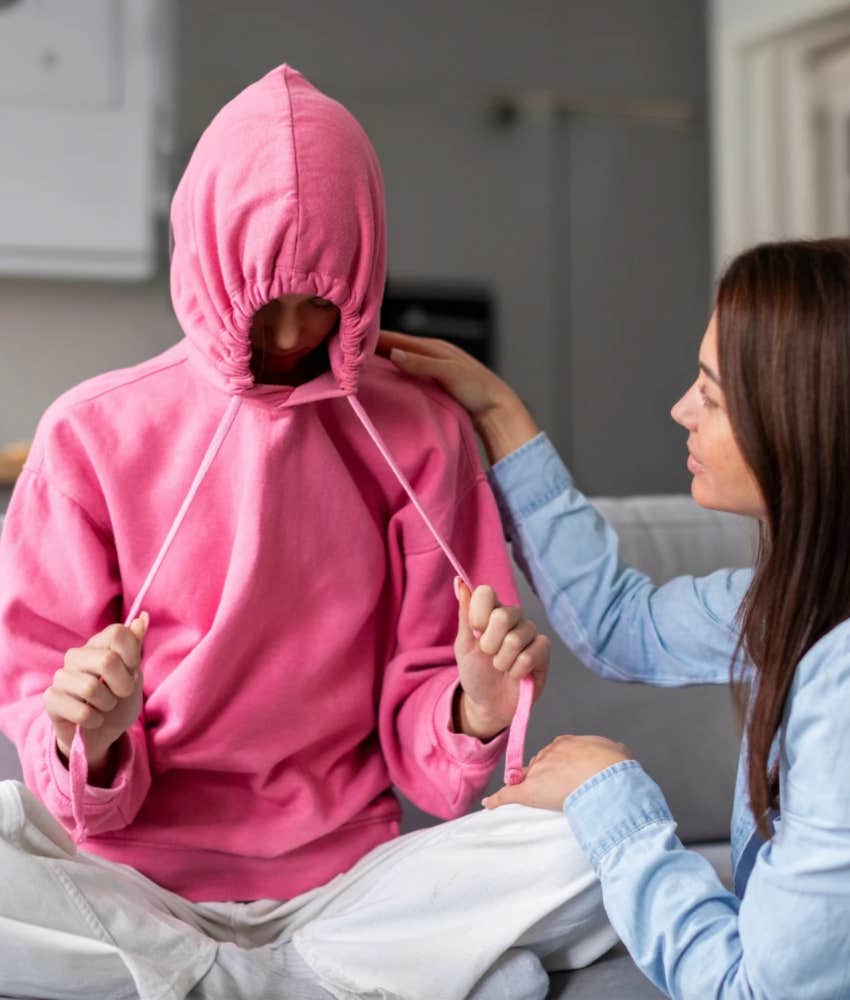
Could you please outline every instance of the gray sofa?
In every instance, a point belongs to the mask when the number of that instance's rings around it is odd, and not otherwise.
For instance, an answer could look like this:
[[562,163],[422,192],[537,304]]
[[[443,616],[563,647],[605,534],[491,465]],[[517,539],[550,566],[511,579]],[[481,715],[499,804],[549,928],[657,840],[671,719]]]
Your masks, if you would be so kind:
[[[728,836],[737,749],[737,738],[728,687],[698,687],[664,690],[603,681],[590,674],[559,641],[554,641],[551,677],[543,700],[534,708],[527,749],[528,756],[562,732],[599,733],[625,742],[666,792],[683,840],[708,855],[727,885],[730,880]],[[597,500],[597,506],[618,530],[623,558],[648,573],[658,583],[682,573],[704,574],[723,566],[742,566],[751,563],[754,541],[751,521],[698,508],[687,495]],[[638,1000],[662,996],[639,971],[621,946],[586,969],[553,976],[550,997],[587,1000]],[[14,749],[0,736],[0,779],[21,774]],[[405,831],[436,822],[405,801]],[[545,627],[545,614],[531,590],[521,581],[525,606],[541,627]],[[493,790],[500,784],[494,777]]]

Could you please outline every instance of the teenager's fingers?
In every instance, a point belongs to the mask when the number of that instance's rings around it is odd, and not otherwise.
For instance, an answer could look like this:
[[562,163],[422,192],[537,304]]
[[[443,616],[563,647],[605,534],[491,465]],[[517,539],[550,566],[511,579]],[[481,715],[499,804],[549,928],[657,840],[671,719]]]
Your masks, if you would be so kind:
[[118,698],[125,698],[134,693],[140,674],[137,664],[130,670],[123,659],[113,650],[107,650],[101,672],[101,677],[103,681]]
[[101,727],[104,721],[102,713],[90,705],[68,693],[50,687],[44,694],[44,704],[46,712],[51,719],[61,720],[86,729],[96,729]]
[[469,617],[471,627],[482,634],[486,629],[493,611],[500,606],[496,592],[491,586],[481,585],[475,588],[471,594]]
[[55,679],[54,688],[65,694],[69,694],[81,701],[85,702],[102,712],[109,712],[117,705],[118,699],[107,684],[102,683],[99,675],[88,672],[81,672],[59,671]]
[[[515,667],[516,661],[523,651],[533,643],[537,635],[536,625],[528,619],[521,618],[517,625],[506,634],[499,649],[494,657],[493,664],[495,668],[501,671],[508,671]],[[533,670],[533,665],[521,671],[515,675],[520,677]]]
[[140,653],[141,644],[148,630],[150,621],[148,612],[144,611],[129,625],[129,630],[138,642],[138,652]]
[[97,682],[102,681],[117,698],[124,698],[133,693],[139,673],[138,669],[129,670],[120,655],[110,648],[88,646],[78,649],[71,650],[66,654],[64,671],[58,671],[54,678],[54,684],[64,689],[68,688],[70,682],[61,680],[60,674],[79,675],[83,677],[91,677]]
[[491,611],[479,642],[481,650],[488,655],[494,656],[500,651],[507,636],[518,624],[522,616],[520,608],[499,605]]
[[143,612],[131,623],[129,628],[119,624],[113,624],[91,638],[84,648],[108,649],[116,653],[130,673],[138,670],[141,660],[141,644],[149,625],[149,617],[147,612]]
[[454,583],[455,591],[458,602],[458,630],[456,642],[456,654],[463,655],[474,647],[475,635],[469,623],[469,612],[471,597],[469,588],[460,577],[455,577]]
[[105,628],[100,632],[92,636],[85,645],[86,647],[105,648],[110,648],[112,642],[122,631],[126,631],[125,626],[119,623],[113,623]]
[[547,636],[537,635],[532,642],[517,655],[508,672],[513,679],[518,680],[529,675],[534,675],[536,693],[538,694],[543,685],[549,666],[551,651],[551,643]]

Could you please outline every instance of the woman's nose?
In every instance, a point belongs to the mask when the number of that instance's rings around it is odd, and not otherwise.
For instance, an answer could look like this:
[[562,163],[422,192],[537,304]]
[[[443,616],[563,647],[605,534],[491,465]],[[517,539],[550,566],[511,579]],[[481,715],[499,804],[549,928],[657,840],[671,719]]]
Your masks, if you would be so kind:
[[696,411],[693,402],[693,390],[689,390],[675,403],[671,409],[671,415],[673,420],[690,431],[694,430],[696,421],[695,420]]

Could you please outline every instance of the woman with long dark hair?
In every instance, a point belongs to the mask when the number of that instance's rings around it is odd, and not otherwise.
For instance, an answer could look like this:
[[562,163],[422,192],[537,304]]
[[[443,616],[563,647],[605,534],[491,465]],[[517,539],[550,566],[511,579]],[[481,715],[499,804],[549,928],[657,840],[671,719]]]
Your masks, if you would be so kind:
[[664,685],[731,682],[742,711],[744,734],[732,823],[734,893],[726,890],[707,861],[682,847],[663,793],[622,745],[600,737],[561,736],[535,756],[520,784],[504,788],[485,802],[491,808],[511,802],[564,811],[600,878],[608,914],[635,961],[655,984],[673,998],[850,998],[850,389],[850,240],[831,240],[760,245],[735,258],[719,282],[715,309],[699,351],[699,376],[671,412],[686,430],[693,497],[700,505],[754,516],[760,523],[760,540],[754,569],[678,578],[660,587],[618,560],[616,535],[576,488],[553,448],[516,395],[497,377],[450,345],[389,334],[383,344],[402,371],[435,377],[470,411],[493,463],[491,475],[507,530],[555,629],[590,668],[608,678]]

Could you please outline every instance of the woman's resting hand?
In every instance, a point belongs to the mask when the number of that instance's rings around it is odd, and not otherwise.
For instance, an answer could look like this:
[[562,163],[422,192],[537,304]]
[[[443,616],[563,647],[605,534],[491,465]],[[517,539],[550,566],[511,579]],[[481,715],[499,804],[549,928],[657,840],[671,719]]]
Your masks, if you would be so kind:
[[532,758],[522,782],[504,787],[484,800],[484,805],[491,809],[505,804],[514,803],[560,812],[567,797],[595,775],[616,763],[632,759],[632,755],[626,746],[598,736],[561,735]]

